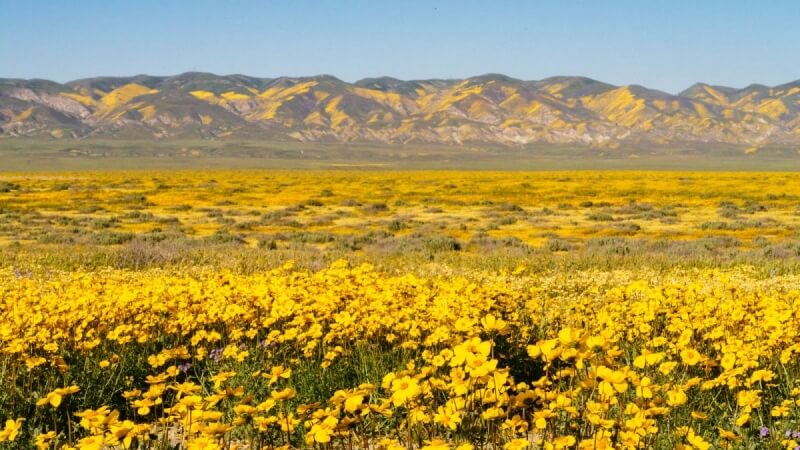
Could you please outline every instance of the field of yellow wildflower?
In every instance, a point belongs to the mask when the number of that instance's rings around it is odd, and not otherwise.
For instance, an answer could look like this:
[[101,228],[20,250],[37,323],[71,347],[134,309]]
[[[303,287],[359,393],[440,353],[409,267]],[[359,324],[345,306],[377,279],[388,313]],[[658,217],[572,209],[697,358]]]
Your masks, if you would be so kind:
[[0,180],[0,448],[55,449],[460,449],[796,449],[800,436],[800,177],[781,173],[580,172],[239,172],[3,174]]

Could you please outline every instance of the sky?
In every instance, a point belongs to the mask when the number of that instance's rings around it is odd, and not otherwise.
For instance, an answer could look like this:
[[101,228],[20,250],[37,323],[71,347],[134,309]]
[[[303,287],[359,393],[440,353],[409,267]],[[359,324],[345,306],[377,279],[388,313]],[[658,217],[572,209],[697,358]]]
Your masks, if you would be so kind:
[[61,82],[93,76],[166,75],[195,71],[268,77],[330,74],[346,81],[385,75],[403,79],[460,78],[496,72],[532,81],[556,75],[581,75],[618,85],[637,84],[676,93],[699,81],[742,88],[753,83],[776,85],[800,78],[800,1],[794,0],[651,0],[561,1],[331,0],[306,1],[174,0],[0,0],[0,78],[43,78]]

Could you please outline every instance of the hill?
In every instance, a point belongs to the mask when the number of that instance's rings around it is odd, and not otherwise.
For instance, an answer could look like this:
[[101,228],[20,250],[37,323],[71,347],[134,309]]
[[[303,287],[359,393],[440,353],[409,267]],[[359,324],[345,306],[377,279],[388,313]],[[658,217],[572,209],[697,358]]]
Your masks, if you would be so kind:
[[408,144],[484,144],[517,145],[535,143],[581,145],[606,148],[643,144],[729,144],[745,146],[751,153],[764,146],[795,146],[800,144],[800,81],[773,87],[754,85],[739,89],[699,83],[676,95],[636,85],[617,86],[582,77],[555,77],[531,82],[493,74],[458,80],[401,80],[389,77],[373,78],[348,83],[331,76],[259,78],[242,75],[223,76],[195,72],[166,77],[147,76],[88,78],[62,84],[45,80],[0,79],[0,136],[24,136],[58,138],[84,138],[89,137],[139,139],[189,138],[194,139],[264,139],[306,142],[350,142]]

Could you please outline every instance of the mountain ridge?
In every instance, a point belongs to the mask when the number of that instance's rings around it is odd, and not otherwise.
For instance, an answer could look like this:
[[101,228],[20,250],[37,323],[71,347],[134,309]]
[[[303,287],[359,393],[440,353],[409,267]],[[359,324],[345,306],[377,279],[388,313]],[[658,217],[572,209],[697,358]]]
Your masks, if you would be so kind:
[[61,138],[109,137],[130,138],[265,138],[312,142],[442,143],[447,144],[482,143],[509,145],[536,143],[564,143],[613,148],[622,144],[737,144],[753,149],[766,145],[800,146],[800,79],[773,87],[755,84],[742,88],[696,83],[676,95],[638,85],[618,86],[581,76],[558,76],[537,80],[522,80],[500,74],[487,74],[461,79],[403,80],[388,76],[366,78],[349,83],[330,75],[264,78],[240,74],[224,75],[202,72],[188,72],[170,76],[92,77],[62,83],[41,79],[0,79],[0,137],[27,136]]

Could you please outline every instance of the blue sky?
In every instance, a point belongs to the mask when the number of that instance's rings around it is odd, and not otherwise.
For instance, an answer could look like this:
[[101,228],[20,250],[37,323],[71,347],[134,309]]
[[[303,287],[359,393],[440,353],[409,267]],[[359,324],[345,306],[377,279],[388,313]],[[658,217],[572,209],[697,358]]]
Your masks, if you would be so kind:
[[172,74],[196,70],[222,74],[239,73],[265,77],[331,74],[347,81],[373,76],[388,75],[406,79],[465,77],[487,73],[502,73],[522,79],[539,79],[555,75],[583,75],[616,84],[639,84],[676,93],[697,81],[741,87],[752,83],[779,84],[800,78],[800,1],[683,0],[593,1],[415,1],[321,0],[317,1],[157,0],[72,0],[68,1],[0,0],[0,77],[43,78],[64,81],[97,75]]

